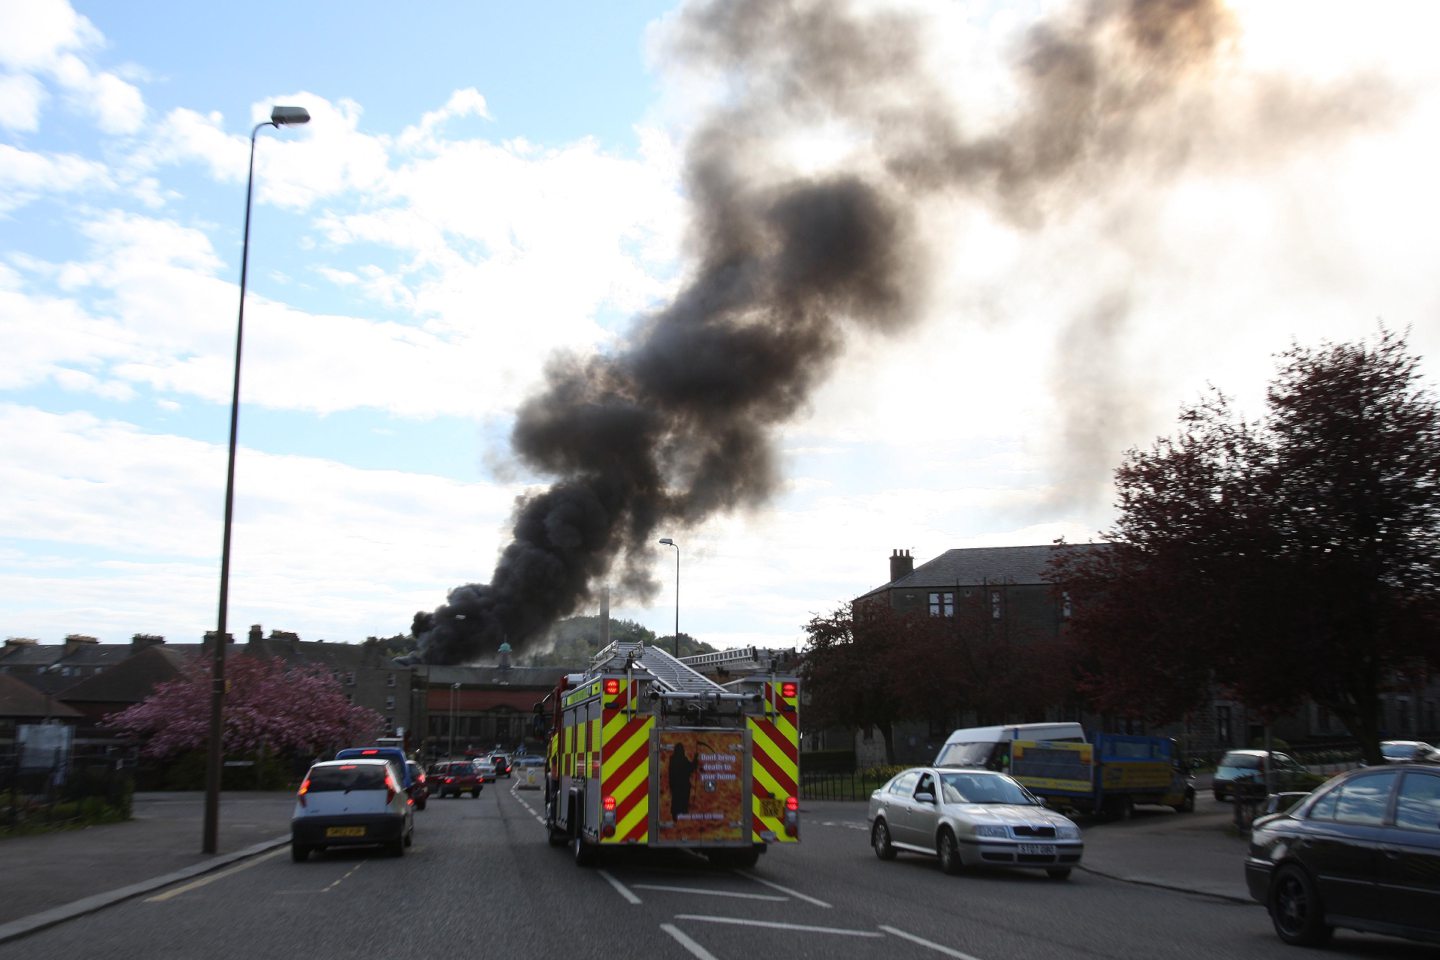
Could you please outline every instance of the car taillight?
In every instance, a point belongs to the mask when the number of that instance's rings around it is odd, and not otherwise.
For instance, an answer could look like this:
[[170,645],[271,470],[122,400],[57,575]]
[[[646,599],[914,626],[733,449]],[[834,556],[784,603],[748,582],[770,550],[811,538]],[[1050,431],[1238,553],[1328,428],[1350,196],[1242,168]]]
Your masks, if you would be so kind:
[[385,784],[387,791],[387,805],[392,802],[395,796],[399,792],[398,787],[393,777],[387,773],[385,777]]
[[300,786],[297,795],[297,799],[303,808],[307,805],[306,794],[310,788],[310,779],[307,775]]

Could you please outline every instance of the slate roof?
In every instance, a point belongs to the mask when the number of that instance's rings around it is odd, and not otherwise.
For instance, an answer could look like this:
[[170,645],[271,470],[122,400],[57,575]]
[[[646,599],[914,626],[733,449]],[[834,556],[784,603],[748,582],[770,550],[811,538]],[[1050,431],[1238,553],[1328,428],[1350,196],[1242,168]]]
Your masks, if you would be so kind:
[[0,717],[12,719],[43,719],[47,717],[58,719],[75,719],[81,717],[80,713],[19,679],[0,673]]
[[423,676],[428,676],[428,686],[441,687],[456,683],[464,685],[507,686],[531,689],[552,689],[561,677],[577,670],[560,667],[517,667],[501,668],[497,666],[467,666],[417,665],[416,669]]
[[1047,544],[1034,546],[964,548],[952,549],[917,567],[909,574],[869,591],[865,597],[896,589],[910,588],[917,589],[995,584],[1040,585],[1048,583],[1045,578],[1048,562],[1057,550],[1090,550],[1103,548],[1105,544]]
[[147,698],[158,684],[181,676],[187,661],[195,654],[158,644],[141,651],[99,674],[80,680],[61,692],[60,697],[68,703],[137,703]]

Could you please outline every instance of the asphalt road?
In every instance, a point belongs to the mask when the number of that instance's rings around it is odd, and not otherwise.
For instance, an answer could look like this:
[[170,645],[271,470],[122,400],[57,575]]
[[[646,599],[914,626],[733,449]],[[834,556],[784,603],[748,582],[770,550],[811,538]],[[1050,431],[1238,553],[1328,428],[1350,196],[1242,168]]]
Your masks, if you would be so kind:
[[[1262,909],[1243,900],[1119,880],[1082,870],[1060,883],[1039,872],[1000,872],[945,876],[933,859],[903,855],[893,862],[878,862],[868,847],[863,804],[807,804],[800,846],[770,850],[753,870],[716,870],[699,858],[676,850],[609,858],[594,869],[575,866],[566,850],[549,847],[538,817],[540,794],[500,782],[477,798],[434,800],[417,817],[415,844],[400,859],[359,851],[315,855],[305,864],[292,863],[286,846],[1,945],[0,957],[133,960],[250,958],[474,957],[655,958],[733,960],[764,957],[813,958],[949,957],[976,960],[1131,958],[1138,960],[1296,959],[1310,953],[1279,944]],[[1182,856],[1177,832],[1224,815],[1218,806],[1187,822],[1166,811],[1087,828],[1087,839],[1102,830],[1162,858],[1169,843]],[[1438,956],[1434,947],[1341,933],[1329,955],[1408,960]]]

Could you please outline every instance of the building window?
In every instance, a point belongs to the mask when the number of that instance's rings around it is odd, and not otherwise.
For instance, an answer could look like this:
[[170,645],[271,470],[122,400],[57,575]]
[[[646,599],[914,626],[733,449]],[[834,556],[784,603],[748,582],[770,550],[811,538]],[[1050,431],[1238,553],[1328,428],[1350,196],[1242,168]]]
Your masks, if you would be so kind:
[[929,612],[932,617],[938,617],[953,618],[955,614],[955,596],[953,592],[930,592],[929,597]]
[[1062,619],[1070,619],[1072,615],[1072,603],[1070,595],[1067,590],[1062,593]]
[[354,672],[349,672],[345,674],[344,684],[347,686],[354,686],[356,681],[356,676]]
[[397,683],[396,674],[392,672],[387,675],[387,687],[395,687]]
[[990,596],[992,611],[992,619],[1001,619],[1002,615],[1002,604],[1001,593],[998,591],[992,591]]
[[385,709],[392,710],[395,708],[395,696],[387,696],[385,702]]
[[1216,727],[1216,736],[1218,744],[1222,746],[1229,746],[1233,744],[1231,709],[1229,706],[1217,706],[1215,719]]

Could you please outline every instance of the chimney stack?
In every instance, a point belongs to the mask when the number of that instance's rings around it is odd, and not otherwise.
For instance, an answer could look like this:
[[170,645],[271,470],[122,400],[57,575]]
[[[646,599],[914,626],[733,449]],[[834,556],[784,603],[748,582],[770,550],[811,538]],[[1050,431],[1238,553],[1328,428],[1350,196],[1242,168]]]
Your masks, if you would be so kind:
[[892,551],[890,559],[890,582],[893,582],[913,572],[914,564],[910,551],[897,549]]
[[159,635],[133,634],[131,644],[131,654],[137,653],[152,646],[163,645],[165,641],[164,637]]

